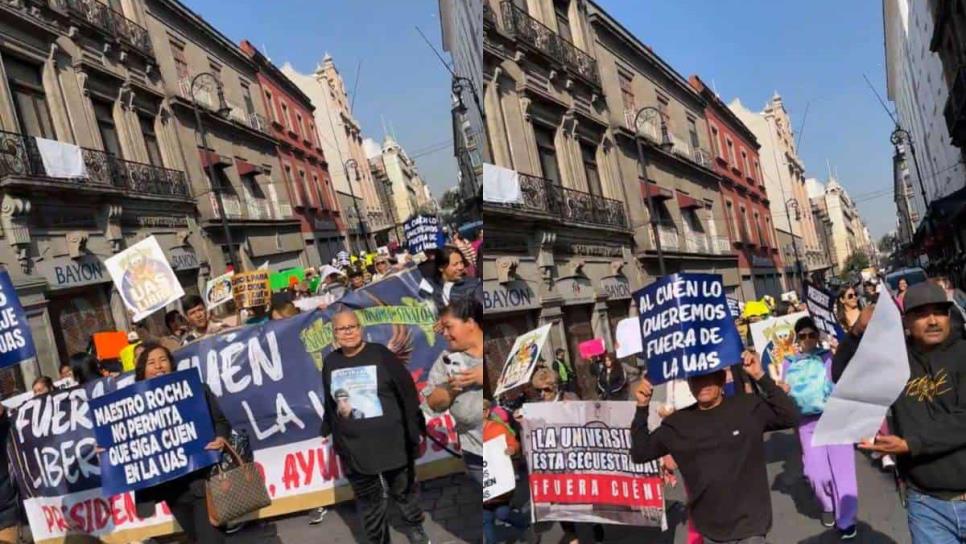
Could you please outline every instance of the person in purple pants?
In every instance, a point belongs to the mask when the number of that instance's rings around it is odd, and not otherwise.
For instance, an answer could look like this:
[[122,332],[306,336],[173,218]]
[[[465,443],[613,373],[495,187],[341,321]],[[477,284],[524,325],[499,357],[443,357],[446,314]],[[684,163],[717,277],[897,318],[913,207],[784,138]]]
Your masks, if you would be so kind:
[[832,378],[832,353],[819,347],[819,330],[811,317],[803,317],[796,322],[794,327],[800,350],[799,354],[786,357],[783,362],[784,388],[796,404],[802,416],[797,429],[802,451],[804,472],[823,510],[822,523],[828,527],[835,526],[843,540],[853,539],[857,536],[856,519],[858,500],[855,455],[852,445],[812,446],[812,439],[816,425],[834,385]]

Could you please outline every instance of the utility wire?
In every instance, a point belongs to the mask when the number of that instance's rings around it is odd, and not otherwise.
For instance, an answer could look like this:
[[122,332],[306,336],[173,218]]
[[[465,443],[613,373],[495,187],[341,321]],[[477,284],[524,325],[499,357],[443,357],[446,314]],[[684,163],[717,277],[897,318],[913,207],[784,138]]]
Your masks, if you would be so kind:
[[876,89],[871,83],[867,76],[863,73],[863,77],[868,85],[876,97],[880,104],[887,114],[892,120],[895,126],[900,126],[898,121],[894,115],[889,109],[886,105]]

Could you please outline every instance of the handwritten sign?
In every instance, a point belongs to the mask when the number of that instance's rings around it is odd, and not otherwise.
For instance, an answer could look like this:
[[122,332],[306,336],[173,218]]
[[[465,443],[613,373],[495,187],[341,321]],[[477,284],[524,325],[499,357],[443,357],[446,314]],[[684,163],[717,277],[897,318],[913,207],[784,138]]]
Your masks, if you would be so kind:
[[36,356],[36,351],[27,319],[9,275],[6,271],[0,271],[0,368],[11,366]]
[[437,249],[441,246],[439,242],[441,231],[438,217],[426,215],[416,215],[407,220],[404,224],[404,230],[407,246],[411,254],[414,254],[428,250]]
[[666,276],[635,293],[640,311],[640,324],[644,356],[648,363],[647,379],[656,384],[670,380],[711,373],[740,362],[742,343],[728,307],[721,275],[680,273]]
[[233,270],[211,279],[207,282],[204,293],[204,299],[206,306],[209,310],[219,306],[233,299],[232,280],[234,274]]
[[184,292],[177,277],[168,262],[155,237],[151,236],[134,245],[120,253],[105,260],[104,263],[126,307],[134,313],[133,320],[137,322],[184,296]]
[[741,314],[741,310],[739,301],[731,296],[726,298],[731,317],[735,319],[739,318]]
[[508,356],[495,389],[494,396],[498,396],[505,392],[514,388],[528,383],[536,365],[552,324],[547,324],[517,337]]
[[248,272],[236,273],[232,278],[232,294],[237,308],[253,308],[264,307],[269,305],[271,293],[270,286],[270,272],[267,270],[257,270]]
[[98,445],[106,450],[101,455],[101,484],[105,495],[110,496],[127,491],[147,488],[211,465],[218,461],[219,453],[203,449],[215,437],[200,375],[194,368],[139,382],[89,401],[94,421],[94,432]]
[[830,293],[810,283],[805,283],[805,301],[807,309],[820,331],[828,335],[833,335],[840,340],[844,337],[844,331],[836,319],[834,310],[835,300],[834,296]]
[[515,480],[512,460],[506,453],[507,446],[506,436],[502,434],[483,443],[484,464],[483,469],[483,502],[495,498],[515,489]]

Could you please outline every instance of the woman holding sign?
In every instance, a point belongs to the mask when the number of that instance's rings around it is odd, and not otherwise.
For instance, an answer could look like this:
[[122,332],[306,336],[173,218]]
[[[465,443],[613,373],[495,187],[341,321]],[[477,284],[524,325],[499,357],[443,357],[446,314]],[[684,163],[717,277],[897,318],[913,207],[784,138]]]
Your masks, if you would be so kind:
[[854,451],[851,445],[812,446],[812,437],[819,418],[834,386],[832,379],[832,353],[820,347],[818,327],[811,317],[803,317],[796,322],[794,328],[800,349],[798,354],[785,357],[783,364],[783,374],[786,383],[783,387],[798,407],[801,417],[798,427],[798,435],[801,446],[804,471],[823,510],[822,524],[827,527],[836,526],[843,540],[856,538],[857,486]]
[[[173,516],[184,531],[190,543],[220,543],[226,540],[225,533],[210,523],[206,499],[205,484],[208,470],[199,470],[189,474],[134,493],[139,513],[148,512],[153,514],[156,503],[162,501],[166,502]],[[167,348],[157,343],[147,342],[143,351],[137,360],[135,368],[135,378],[138,382],[174,372],[174,366],[172,354]],[[216,438],[205,447],[210,450],[222,450],[227,444],[227,439],[231,431],[230,424],[219,408],[215,397],[206,386],[205,397],[212,420]]]

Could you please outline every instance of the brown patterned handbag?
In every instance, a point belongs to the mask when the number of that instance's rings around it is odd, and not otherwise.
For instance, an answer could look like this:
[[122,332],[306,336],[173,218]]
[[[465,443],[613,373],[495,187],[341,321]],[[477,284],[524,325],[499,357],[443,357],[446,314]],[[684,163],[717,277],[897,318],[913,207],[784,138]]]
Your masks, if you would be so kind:
[[225,471],[219,464],[214,467],[205,484],[207,508],[210,522],[214,526],[222,526],[247,514],[270,505],[271,499],[267,491],[264,478],[254,462],[243,462],[237,451],[229,444],[224,448],[234,461],[233,466]]

